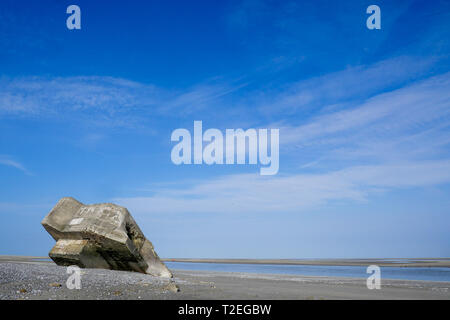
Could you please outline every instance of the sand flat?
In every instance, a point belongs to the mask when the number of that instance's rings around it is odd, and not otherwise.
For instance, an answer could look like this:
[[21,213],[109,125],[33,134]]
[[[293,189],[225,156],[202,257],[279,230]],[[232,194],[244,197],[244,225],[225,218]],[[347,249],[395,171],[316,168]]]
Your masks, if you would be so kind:
[[70,290],[65,286],[68,276],[66,267],[58,266],[42,257],[27,257],[1,256],[0,261],[0,299],[178,299],[297,299],[301,300],[346,299],[450,299],[450,282],[441,282],[406,280],[382,280],[381,290],[367,290],[365,278],[318,277],[294,275],[260,274],[229,272],[191,271],[175,270],[173,282],[180,288],[179,292],[169,291],[170,280],[139,273],[99,269],[82,269],[81,290]]

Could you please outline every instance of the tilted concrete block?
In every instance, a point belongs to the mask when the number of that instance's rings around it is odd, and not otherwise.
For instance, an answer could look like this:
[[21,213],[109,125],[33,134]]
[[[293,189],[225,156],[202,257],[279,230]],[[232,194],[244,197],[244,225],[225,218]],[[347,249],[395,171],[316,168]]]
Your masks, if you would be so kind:
[[155,252],[152,243],[148,241],[126,208],[108,203],[103,204],[85,205],[70,197],[61,199],[42,221],[43,226],[57,242],[48,255],[56,264],[65,266],[74,265],[84,268],[100,268],[141,272],[157,276],[172,278],[172,274]]

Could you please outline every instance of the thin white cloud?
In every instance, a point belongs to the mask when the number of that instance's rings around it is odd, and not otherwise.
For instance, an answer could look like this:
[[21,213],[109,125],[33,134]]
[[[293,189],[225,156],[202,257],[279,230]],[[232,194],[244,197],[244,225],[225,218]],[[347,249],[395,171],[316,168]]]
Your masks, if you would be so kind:
[[[367,199],[371,193],[386,189],[421,187],[448,183],[450,168],[448,151],[450,115],[450,73],[428,79],[385,93],[375,95],[377,92],[410,80],[411,74],[420,74],[432,62],[423,61],[406,70],[411,63],[411,59],[403,58],[381,62],[373,66],[354,68],[303,82],[276,96],[280,100],[281,106],[294,111],[303,106],[311,107],[326,101],[340,109],[324,108],[320,116],[302,120],[302,124],[295,126],[291,124],[281,128],[280,140],[287,147],[294,146],[309,158],[299,159],[297,170],[283,170],[283,157],[298,157],[299,153],[281,154],[281,175],[269,178],[256,175],[236,175],[188,185],[185,189],[169,188],[156,190],[153,196],[114,199],[137,212],[157,211],[162,212],[197,212],[222,213],[232,210],[243,212],[295,212],[334,201],[359,201]],[[187,91],[169,94],[153,86],[120,79],[103,77],[77,77],[69,78],[44,79],[40,78],[0,79],[0,113],[17,115],[62,114],[88,113],[103,116],[108,120],[124,121],[136,114],[174,112],[179,115],[197,109],[191,105],[206,106],[239,89],[239,86],[214,85],[194,87]],[[344,101],[358,95],[373,96],[357,104],[346,105]],[[323,162],[327,168],[319,173],[305,173]],[[25,169],[10,159],[6,159],[7,165]],[[351,162],[336,165],[336,160]]]
[[[372,194],[408,188],[426,188],[450,183],[450,154],[448,148],[450,138],[450,72],[424,80],[390,92],[377,95],[354,107],[312,118],[301,126],[282,128],[280,136],[290,154],[282,153],[280,164],[285,159],[299,159],[304,155],[314,154],[308,164],[302,166],[299,160],[297,170],[279,170],[282,174],[272,177],[263,177],[256,174],[245,174],[216,178],[182,187],[158,188],[150,197],[136,197],[113,199],[137,213],[222,213],[232,212],[253,213],[300,212],[335,201],[366,201]],[[322,170],[311,171],[317,164],[326,163]],[[296,153],[288,146],[294,146],[300,151]]]
[[201,112],[204,117],[209,112],[221,109],[221,114],[227,114],[227,120],[232,121],[237,117],[242,119],[242,114],[260,116],[269,113],[274,116],[285,113],[294,113],[303,108],[321,108],[325,105],[339,104],[348,99],[354,99],[358,96],[366,96],[416,78],[423,74],[436,60],[432,59],[415,60],[411,57],[400,57],[393,59],[385,60],[370,66],[359,66],[292,84],[276,92],[261,90],[255,92],[248,91],[233,100],[227,98],[247,85],[246,81],[224,81],[219,78],[208,80],[188,88],[167,90],[157,86],[119,78],[99,76],[59,77],[20,77],[16,78],[0,77],[0,116],[27,117],[57,117],[75,121],[80,120],[106,126],[118,126],[131,127],[157,116],[186,116]]
[[94,121],[102,121],[111,125],[126,125],[133,122],[135,118],[132,113],[137,108],[143,108],[154,105],[158,100],[159,91],[153,86],[109,77],[73,77],[59,78],[25,77],[12,79],[6,78],[0,79],[0,114],[18,117],[65,117],[72,120],[82,119]]
[[28,175],[32,175],[22,164],[14,160],[10,157],[6,155],[0,155],[0,164],[3,165],[15,168],[19,170]]
[[178,116],[198,111],[215,104],[220,99],[244,86],[245,84],[230,85],[211,81],[189,88],[169,91],[153,85],[140,83],[119,78],[94,76],[87,77],[66,77],[46,78],[42,77],[0,78],[0,115],[19,117],[64,117],[71,120],[81,120],[95,122],[110,126],[133,126],[140,122],[153,116],[170,115]]
[[140,215],[167,213],[196,213],[225,214],[230,212],[253,213],[299,213],[317,206],[326,204],[331,201],[362,201],[367,200],[369,195],[376,192],[401,188],[424,187],[432,185],[437,185],[450,182],[450,160],[446,160],[371,166],[357,166],[346,169],[320,174],[298,174],[287,176],[264,177],[257,174],[250,174],[234,175],[203,182],[184,189],[165,189],[157,191],[153,196],[147,197],[117,198],[113,200]]
[[408,81],[415,80],[428,71],[431,66],[436,63],[437,58],[418,59],[417,58],[405,56],[384,60],[371,65],[361,66],[353,66],[341,71],[331,73],[305,80],[289,85],[280,92],[271,92],[262,96],[261,100],[266,102],[260,104],[260,111],[273,115],[279,113],[286,114],[292,114],[305,109],[320,108],[324,106],[342,103],[349,100],[358,100],[377,93],[384,90],[391,90],[408,82]]
[[217,105],[217,101],[224,97],[246,86],[244,82],[243,84],[228,85],[226,84],[203,84],[195,86],[187,91],[182,93],[166,102],[161,103],[159,110],[166,114],[173,113],[177,115],[184,114],[191,114],[197,111],[209,108],[213,108]]
[[336,157],[359,160],[363,157],[374,159],[410,159],[416,157],[434,157],[441,153],[447,154],[450,137],[450,72],[408,86],[397,90],[372,97],[360,105],[341,111],[333,112],[313,118],[308,122],[299,126],[287,126],[281,128],[280,142],[288,147],[294,145],[302,152],[306,153],[312,149],[323,157]]

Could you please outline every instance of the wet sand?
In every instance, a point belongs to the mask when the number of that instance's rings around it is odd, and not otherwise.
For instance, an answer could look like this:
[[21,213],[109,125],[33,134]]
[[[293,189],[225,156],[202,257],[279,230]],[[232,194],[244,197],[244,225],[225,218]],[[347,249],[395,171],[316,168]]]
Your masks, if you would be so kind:
[[[0,299],[160,299],[314,299],[450,299],[450,282],[440,282],[401,280],[382,280],[381,290],[369,290],[366,286],[366,279],[287,275],[255,274],[223,272],[191,271],[174,270],[174,280],[162,279],[138,273],[98,269],[82,269],[82,288],[70,290],[66,286],[68,275],[65,267],[56,266],[53,262],[34,257],[0,256]],[[181,290],[175,293],[174,284]]]

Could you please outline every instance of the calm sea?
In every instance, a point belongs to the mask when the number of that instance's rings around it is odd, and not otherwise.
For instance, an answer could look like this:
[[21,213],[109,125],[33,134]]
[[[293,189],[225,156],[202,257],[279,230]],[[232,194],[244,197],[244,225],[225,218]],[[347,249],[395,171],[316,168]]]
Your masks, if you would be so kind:
[[[257,264],[233,264],[211,263],[206,263],[164,262],[170,269],[179,270],[219,271],[224,272],[262,273],[265,274],[284,274],[314,276],[343,277],[362,278],[366,278],[370,275],[366,273],[367,267],[361,266],[338,266],[306,265],[279,265]],[[431,268],[405,267],[381,267],[381,277],[387,279],[421,280],[434,281],[445,281],[450,282],[450,268],[439,268],[435,267]]]

